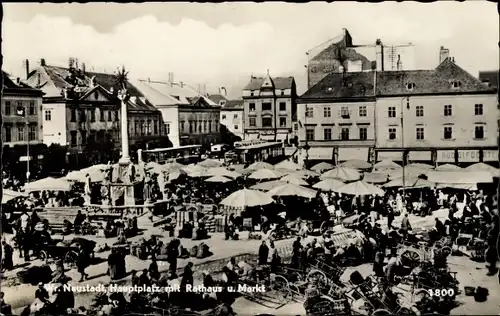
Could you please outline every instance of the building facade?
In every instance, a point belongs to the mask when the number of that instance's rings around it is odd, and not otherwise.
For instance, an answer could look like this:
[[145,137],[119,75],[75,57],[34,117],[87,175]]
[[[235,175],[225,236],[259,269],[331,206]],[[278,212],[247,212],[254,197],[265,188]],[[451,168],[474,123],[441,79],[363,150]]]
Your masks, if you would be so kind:
[[41,90],[35,89],[17,79],[11,79],[8,74],[2,71],[3,80],[2,103],[2,119],[3,123],[2,127],[3,159],[4,169],[19,169],[19,176],[24,176],[27,170],[25,164],[29,161],[35,162],[41,157],[42,149],[40,145],[43,143],[42,130],[42,99],[43,93]]
[[220,106],[212,101],[207,97],[202,95],[194,89],[183,83],[151,81],[152,80],[139,80],[133,83],[144,97],[146,101],[161,112],[163,120],[165,133],[169,138],[174,147],[199,144],[200,145],[209,146],[220,142]]
[[[208,98],[217,104],[221,105],[220,118],[220,124],[225,127],[220,127],[226,129],[228,134],[233,135],[235,139],[232,141],[243,140],[244,138],[244,123],[243,116],[244,118],[243,104],[243,100],[228,100],[225,96],[219,94],[215,95],[209,95]],[[223,142],[226,137],[222,136]]]
[[300,153],[301,160],[314,164],[320,161],[333,162],[335,163],[355,159],[367,161],[374,152],[375,140],[375,103],[374,86],[375,72],[371,72],[338,73],[331,73],[301,96],[298,101],[298,129]]
[[[118,88],[115,75],[90,72],[86,71],[84,65],[78,67],[75,60],[70,59],[68,67],[48,66],[42,58],[39,67],[31,71],[27,69],[27,83],[40,88],[45,94],[43,100],[43,142],[47,145],[58,144],[67,148],[68,156],[68,161],[72,167],[79,167],[94,163],[105,163],[109,161],[115,161],[120,155],[120,115],[121,103],[117,96]],[[154,124],[161,126],[159,113],[156,109],[139,105],[129,101],[128,107],[129,113],[129,119],[135,133],[135,120],[139,121],[146,115],[149,119],[144,120],[139,133],[131,134],[131,148],[140,140],[162,136],[162,129],[153,129]],[[133,96],[142,97],[131,84],[127,84],[128,93]]]
[[389,159],[394,161],[421,162],[436,164],[447,163],[456,163],[462,165],[484,161],[489,162],[498,161],[498,118],[499,112],[496,91],[468,73],[455,64],[453,58],[447,56],[435,69],[429,70],[390,72],[379,72],[377,78],[377,93],[376,110],[377,160]]
[[295,125],[297,114],[297,106],[296,102],[297,98],[295,81],[293,77],[279,77],[273,78],[268,75],[264,78],[257,78],[252,76],[250,81],[243,90],[244,126],[244,139],[248,140],[257,139],[272,141],[288,141],[296,137]]

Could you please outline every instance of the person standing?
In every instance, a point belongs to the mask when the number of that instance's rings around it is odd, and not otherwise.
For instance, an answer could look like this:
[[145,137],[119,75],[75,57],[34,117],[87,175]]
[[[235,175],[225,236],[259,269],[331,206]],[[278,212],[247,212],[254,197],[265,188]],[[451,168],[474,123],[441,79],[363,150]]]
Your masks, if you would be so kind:
[[262,241],[262,243],[260,247],[259,248],[259,265],[265,265],[268,263],[269,249],[265,241]]
[[169,263],[169,270],[172,275],[175,276],[177,275],[177,259],[179,254],[177,245],[176,245],[173,240],[168,246],[167,255],[167,259]]
[[405,240],[408,233],[408,231],[411,231],[412,229],[409,219],[408,213],[405,213],[405,214],[402,220],[401,225],[401,231],[403,236],[403,240],[404,238]]
[[110,253],[107,260],[108,264],[108,276],[109,274],[111,280],[115,280],[119,278],[117,277],[118,273],[118,260],[119,260],[117,251],[113,248]]
[[88,274],[84,272],[88,265],[88,257],[86,252],[83,248],[81,244],[78,244],[77,257],[77,267],[78,271],[81,275],[79,282],[83,282],[84,280],[88,278]]
[[7,244],[5,240],[2,241],[3,251],[3,258],[2,269],[8,270],[12,270],[14,268],[13,261],[13,248],[8,244]]
[[193,272],[192,270],[193,264],[192,262],[188,262],[184,269],[183,274],[180,285],[181,291],[186,292],[187,288],[187,285],[190,285],[191,289],[192,288],[194,280],[193,279]]
[[302,247],[301,241],[301,237],[299,236],[294,242],[292,246],[293,250],[292,258],[291,260],[291,264],[293,268],[298,268],[300,264],[300,254]]

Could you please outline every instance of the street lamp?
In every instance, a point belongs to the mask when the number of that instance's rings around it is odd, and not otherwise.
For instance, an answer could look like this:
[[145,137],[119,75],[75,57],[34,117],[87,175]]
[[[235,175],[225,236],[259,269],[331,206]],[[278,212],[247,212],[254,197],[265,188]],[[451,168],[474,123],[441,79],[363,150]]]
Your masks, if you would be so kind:
[[407,104],[406,107],[409,111],[410,107],[410,102],[409,104],[410,99],[409,97],[405,97],[401,99],[401,145],[402,149],[403,169],[403,205],[405,208],[406,204],[406,198],[405,200],[406,192],[405,188],[406,184],[406,180],[405,169],[406,162],[404,137],[405,133],[404,128],[404,110],[403,103],[406,99]]

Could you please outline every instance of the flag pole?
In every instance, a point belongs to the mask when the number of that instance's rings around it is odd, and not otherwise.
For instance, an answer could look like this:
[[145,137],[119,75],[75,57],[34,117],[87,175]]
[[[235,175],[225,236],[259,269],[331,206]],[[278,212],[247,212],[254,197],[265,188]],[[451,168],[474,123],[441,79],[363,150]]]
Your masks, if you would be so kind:
[[30,151],[29,126],[29,115],[28,117],[29,112],[28,112],[25,107],[25,117],[26,121],[27,139],[27,167],[26,178],[26,182],[29,182],[30,178]]

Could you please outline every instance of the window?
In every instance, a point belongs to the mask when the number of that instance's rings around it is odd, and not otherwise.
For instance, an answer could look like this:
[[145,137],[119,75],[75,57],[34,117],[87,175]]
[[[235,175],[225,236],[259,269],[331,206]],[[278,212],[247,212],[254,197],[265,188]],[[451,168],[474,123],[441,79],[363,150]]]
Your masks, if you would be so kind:
[[72,122],[76,122],[76,109],[71,109],[70,112],[71,110],[70,117],[70,121]]
[[256,118],[252,117],[250,118],[249,119],[249,126],[251,127],[255,127],[256,125]]
[[286,108],[286,102],[280,102],[279,105],[279,111],[284,111],[288,110]]
[[99,95],[98,91],[95,91],[94,94],[94,99],[97,100],[98,100],[99,96]]
[[306,131],[306,140],[309,141],[313,141],[315,138],[315,132],[314,128],[307,128]]
[[484,126],[478,125],[480,126],[475,126],[475,137],[473,138],[478,139],[484,139],[485,135],[484,130]]
[[237,130],[238,130],[239,126],[238,125],[234,125],[234,129]]
[[324,131],[324,140],[331,140],[332,138],[332,129],[330,128],[325,128]]
[[203,128],[204,132],[208,132],[208,122],[206,121],[204,121],[204,130]]
[[306,107],[306,110],[305,117],[312,118],[313,118],[314,114],[313,108],[311,107]]
[[226,114],[222,114],[221,117],[221,119],[224,119],[222,120],[226,119]]
[[397,117],[396,116],[396,107],[388,107],[388,117],[393,118]]
[[359,130],[359,139],[362,140],[367,140],[368,136],[367,129],[366,127],[360,127]]
[[199,120],[197,124],[198,128],[198,133],[202,133],[203,122],[201,120],[200,121]]
[[51,121],[51,110],[46,110],[45,113],[45,121]]
[[238,119],[238,114],[234,114],[233,117],[233,119]]
[[154,135],[158,135],[158,121],[154,120],[153,123],[153,129]]
[[144,135],[145,133],[145,124],[143,120],[141,120],[139,121],[140,131],[140,135]]
[[265,127],[272,127],[272,118],[268,117],[264,117],[263,119],[262,117],[262,126]]
[[444,116],[452,116],[452,105],[444,105]]
[[424,115],[424,110],[423,106],[416,106],[416,116],[419,117],[423,117]]
[[75,131],[71,131],[70,134],[70,142],[71,146],[76,146],[77,144],[77,132]]
[[34,115],[36,114],[36,110],[35,103],[34,101],[30,101],[29,106],[29,115]]
[[477,115],[483,115],[483,104],[475,104],[474,111],[476,116]]
[[267,102],[266,103],[262,103],[262,111],[271,111],[272,109],[272,104]]
[[396,132],[396,128],[389,128],[388,130],[389,140],[396,140],[397,136]]
[[115,121],[119,121],[118,115],[119,117],[119,111],[114,111],[114,119]]
[[226,101],[225,100],[221,100],[219,103],[219,105],[223,107],[224,106],[226,105]]
[[349,110],[347,106],[343,106],[342,108],[341,106],[341,113],[340,113],[342,118],[349,118],[350,116]]
[[293,125],[294,131],[297,131],[298,129],[298,123],[294,123]]
[[341,131],[341,140],[347,141],[348,139],[349,141],[349,128],[342,128]]
[[95,122],[96,119],[95,114],[95,109],[90,109],[90,113],[91,119],[90,117],[91,122]]
[[85,110],[81,110],[80,113],[80,122],[86,122],[86,115]]
[[459,81],[452,81],[452,87],[455,88],[459,88],[461,86],[461,82]]
[[28,131],[28,140],[31,141],[35,141],[36,139],[36,133],[37,135],[36,131],[37,127],[36,125],[30,125]]
[[83,130],[81,132],[80,130],[82,141],[82,145],[86,145],[87,143],[87,131]]
[[[183,132],[185,127],[185,123],[186,122],[182,121],[180,123],[180,128],[181,132]],[[165,130],[167,135],[169,134],[170,130],[169,124],[168,126],[168,130],[166,125],[169,123],[165,123]]]
[[367,115],[367,107],[365,106],[359,106],[359,116],[362,117],[366,117]]
[[107,117],[107,121],[112,121],[112,111],[108,110],[107,113],[108,114]]
[[18,141],[24,141],[25,139],[24,126],[22,125],[18,125],[17,127],[18,137]]
[[134,129],[134,135],[139,135],[140,131],[140,123],[139,121],[135,121],[134,126],[135,124]]
[[424,128],[422,127],[417,127],[416,130],[416,139],[419,140],[424,140]]
[[249,103],[249,111],[255,111],[256,110],[256,106],[255,103]]
[[190,134],[193,133],[193,125],[194,125],[193,121],[189,121],[189,132]]
[[285,90],[281,90],[281,94],[282,96],[285,95]]
[[11,142],[12,140],[12,133],[11,126],[5,125],[4,124],[5,132],[5,142]]
[[146,135],[147,129],[147,121],[145,120],[141,120],[141,135]]
[[324,107],[324,117],[327,118],[331,117],[331,108],[329,107]]
[[279,119],[280,127],[286,127],[287,125],[287,118],[285,117],[280,117]]
[[254,91],[251,91],[250,94],[250,96],[254,96]]
[[11,115],[12,110],[11,103],[10,101],[5,101],[5,115],[7,116]]
[[208,124],[208,132],[211,133],[212,131],[212,125],[210,121]]
[[407,90],[413,90],[415,87],[416,86],[415,83],[410,82],[409,81],[406,85]]
[[444,127],[444,139],[452,139],[453,135],[453,132],[452,127]]
[[99,109],[100,117],[100,121],[103,122],[105,121],[105,111],[103,109]]
[[147,122],[147,134],[150,135],[152,134],[152,122],[153,121],[149,120]]

